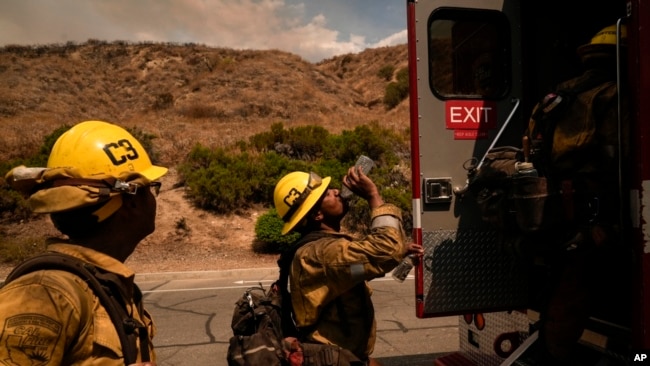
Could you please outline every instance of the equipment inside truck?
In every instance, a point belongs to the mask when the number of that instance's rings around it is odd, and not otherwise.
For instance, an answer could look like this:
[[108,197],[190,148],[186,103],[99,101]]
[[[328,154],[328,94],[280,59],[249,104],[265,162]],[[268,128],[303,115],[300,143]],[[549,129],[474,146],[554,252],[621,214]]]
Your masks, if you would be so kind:
[[407,0],[412,158],[414,241],[425,246],[425,256],[416,269],[416,315],[421,318],[459,315],[460,352],[435,360],[435,365],[626,365],[640,352],[650,351],[650,300],[648,242],[649,201],[650,153],[647,98],[650,91],[650,4],[643,0],[628,1],[576,2],[521,0]]

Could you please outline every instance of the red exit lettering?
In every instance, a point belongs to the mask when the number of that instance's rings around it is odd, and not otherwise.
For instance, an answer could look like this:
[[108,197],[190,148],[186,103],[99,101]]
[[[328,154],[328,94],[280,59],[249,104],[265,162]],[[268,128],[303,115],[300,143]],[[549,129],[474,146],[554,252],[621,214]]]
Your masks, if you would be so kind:
[[455,130],[460,129],[478,130],[479,129],[483,130],[496,128],[497,124],[497,118],[496,103],[488,101],[465,101],[451,100],[446,102],[445,106],[446,110],[446,128]]

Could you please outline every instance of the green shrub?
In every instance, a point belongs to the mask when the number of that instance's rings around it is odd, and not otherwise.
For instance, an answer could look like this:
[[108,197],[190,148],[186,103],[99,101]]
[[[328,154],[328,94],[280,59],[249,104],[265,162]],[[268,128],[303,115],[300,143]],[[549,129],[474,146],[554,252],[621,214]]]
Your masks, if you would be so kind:
[[255,191],[256,195],[249,198],[256,203],[268,204],[273,201],[273,192],[276,184],[281,177],[293,171],[308,171],[313,170],[313,164],[301,160],[291,159],[285,156],[280,155],[274,152],[269,152],[262,155],[259,159],[260,169],[258,173],[260,182],[259,189]]
[[407,90],[405,94],[403,87],[402,89],[399,84],[395,82],[390,82],[386,87],[383,102],[386,105],[387,109],[391,109],[395,107],[404,99],[407,94]]
[[60,136],[72,127],[68,125],[64,125],[54,130],[52,133],[44,137],[44,141],[39,150],[38,154],[30,159],[26,166],[39,166],[43,167],[47,165],[48,159],[54,145]]
[[249,138],[249,143],[251,147],[255,150],[259,152],[274,151],[276,143],[284,143],[285,137],[288,132],[284,127],[282,123],[273,123],[270,128],[270,132],[265,132],[259,133],[254,135]]
[[16,263],[34,255],[45,251],[47,245],[46,243],[46,239],[41,237],[30,237],[19,239],[7,237],[4,233],[0,232],[0,261],[4,263]]
[[387,108],[387,109],[391,109],[395,107],[403,100],[408,96],[409,90],[409,81],[408,68],[403,68],[398,71],[396,77],[397,82],[391,82],[386,86],[385,93],[383,101]]
[[281,232],[284,222],[278,214],[274,207],[271,209],[257,219],[255,226],[255,239],[259,242],[256,247],[256,251],[268,253],[280,253],[290,248],[290,246],[301,237],[298,233],[292,232],[282,236]]
[[[214,150],[198,145],[194,147],[186,159],[179,167],[179,171],[188,189],[188,197],[199,207],[221,213],[237,212],[254,204],[273,205],[273,193],[276,183],[285,175],[293,171],[313,171],[323,177],[331,176],[330,188],[341,188],[341,180],[361,153],[375,160],[376,166],[369,174],[384,194],[384,200],[401,208],[406,221],[410,219],[411,203],[409,182],[411,176],[404,176],[401,169],[395,169],[408,163],[409,155],[408,137],[380,127],[377,123],[357,127],[353,130],[334,135],[317,126],[307,126],[285,129],[281,123],[271,125],[270,131],[250,136],[248,143],[238,141],[232,150],[218,149]],[[259,233],[256,228],[257,242],[260,251],[279,251],[285,241],[294,241],[278,235],[283,222],[276,215],[275,222],[265,215],[257,220],[263,220]],[[357,232],[367,232],[369,213],[366,201],[352,198],[351,208],[343,223],[345,227]],[[284,149],[278,149],[278,144],[282,145]]]
[[11,169],[20,165],[24,165],[30,167],[45,167],[51,151],[54,144],[59,137],[71,127],[65,125],[56,129],[51,133],[44,137],[43,143],[35,155],[0,163],[0,222],[18,222],[32,218],[33,215],[27,203],[26,199],[8,185],[3,178]]
[[257,134],[249,138],[249,144],[256,152],[268,152],[273,151],[285,156],[297,159],[312,161],[322,156],[327,144],[330,135],[326,129],[320,126],[300,126],[288,129],[284,129],[283,123],[276,123],[271,126],[271,131]]
[[[5,222],[18,222],[30,219],[33,215],[24,197],[23,197],[17,192],[5,184],[0,184],[0,223]],[[0,182],[4,183],[4,180],[0,178]]]
[[198,207],[214,210],[219,213],[225,213],[250,207],[251,203],[248,198],[255,196],[260,187],[259,162],[246,153],[238,155],[229,155],[223,149],[211,150],[201,146],[197,146],[190,152],[189,163],[182,164],[179,170],[184,177],[189,190],[188,195]]
[[299,159],[312,161],[322,156],[324,148],[328,141],[329,133],[326,129],[321,126],[313,126],[301,126],[290,129],[286,143],[292,147],[293,153],[292,157]]
[[389,81],[392,79],[395,68],[395,66],[390,64],[389,64],[382,66],[379,70],[377,74],[379,77],[387,81]]
[[395,163],[394,155],[392,149],[404,143],[391,131],[381,128],[376,124],[357,126],[353,131],[343,131],[340,135],[332,137],[330,145],[332,148],[328,155],[329,158],[336,158],[349,166],[353,165],[359,155],[367,155],[376,162],[381,160],[388,164]]

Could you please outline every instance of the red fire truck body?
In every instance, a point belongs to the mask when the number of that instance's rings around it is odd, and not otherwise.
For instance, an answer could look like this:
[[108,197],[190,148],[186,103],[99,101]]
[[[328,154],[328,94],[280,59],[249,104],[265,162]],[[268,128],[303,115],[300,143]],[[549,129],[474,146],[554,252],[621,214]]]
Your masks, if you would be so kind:
[[627,150],[632,161],[619,162],[627,169],[619,169],[619,185],[611,187],[610,194],[620,199],[619,243],[608,267],[602,269],[611,281],[603,286],[594,306],[600,310],[590,316],[578,343],[598,360],[626,364],[650,350],[650,2],[646,0],[563,1],[555,0],[407,0],[413,199],[413,238],[425,248],[424,258],[416,269],[416,315],[421,318],[459,315],[460,343],[458,353],[436,360],[436,364],[501,365],[522,364],[525,354],[538,340],[537,323],[541,314],[534,299],[544,296],[545,278],[538,275],[545,267],[535,263],[535,255],[521,254],[527,250],[525,242],[504,248],[503,231],[483,221],[475,199],[467,194],[472,171],[483,164],[488,151],[501,146],[522,147],[522,139],[534,106],[559,83],[580,74],[581,66],[575,50],[607,25],[616,28],[617,83],[619,87],[619,109],[624,95],[630,118],[618,122],[630,130],[629,138],[619,137],[618,151]]

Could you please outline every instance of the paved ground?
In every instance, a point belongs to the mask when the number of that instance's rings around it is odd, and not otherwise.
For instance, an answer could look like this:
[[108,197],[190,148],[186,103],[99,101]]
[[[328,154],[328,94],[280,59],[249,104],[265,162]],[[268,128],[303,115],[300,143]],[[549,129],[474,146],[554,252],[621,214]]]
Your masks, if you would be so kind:
[[[225,365],[225,354],[232,331],[229,326],[234,303],[241,295],[244,288],[260,283],[267,285],[277,278],[277,268],[256,268],[221,271],[199,271],[148,273],[137,273],[136,281],[145,294],[145,306],[154,316],[158,330],[155,340],[160,366],[199,364]],[[418,319],[415,315],[415,300],[412,275],[403,283],[396,282],[389,276],[371,281],[377,324],[377,340],[374,355],[385,366],[431,366],[437,357],[456,351],[458,347],[458,317],[448,317],[429,319]]]
[[[277,276],[277,270],[261,268],[252,270],[211,271],[152,274],[138,274],[136,280],[145,294],[145,304],[156,320],[159,331],[156,338],[160,366],[196,364],[224,364],[213,360],[224,360],[229,340],[233,333],[229,327],[234,302],[242,295],[244,289],[259,283],[267,287]],[[385,366],[431,366],[436,357],[456,351],[458,347],[458,317],[449,317],[430,319],[418,319],[415,315],[415,298],[413,294],[413,278],[409,278],[403,283],[399,283],[388,277],[371,281],[377,324],[377,340],[374,355]]]

